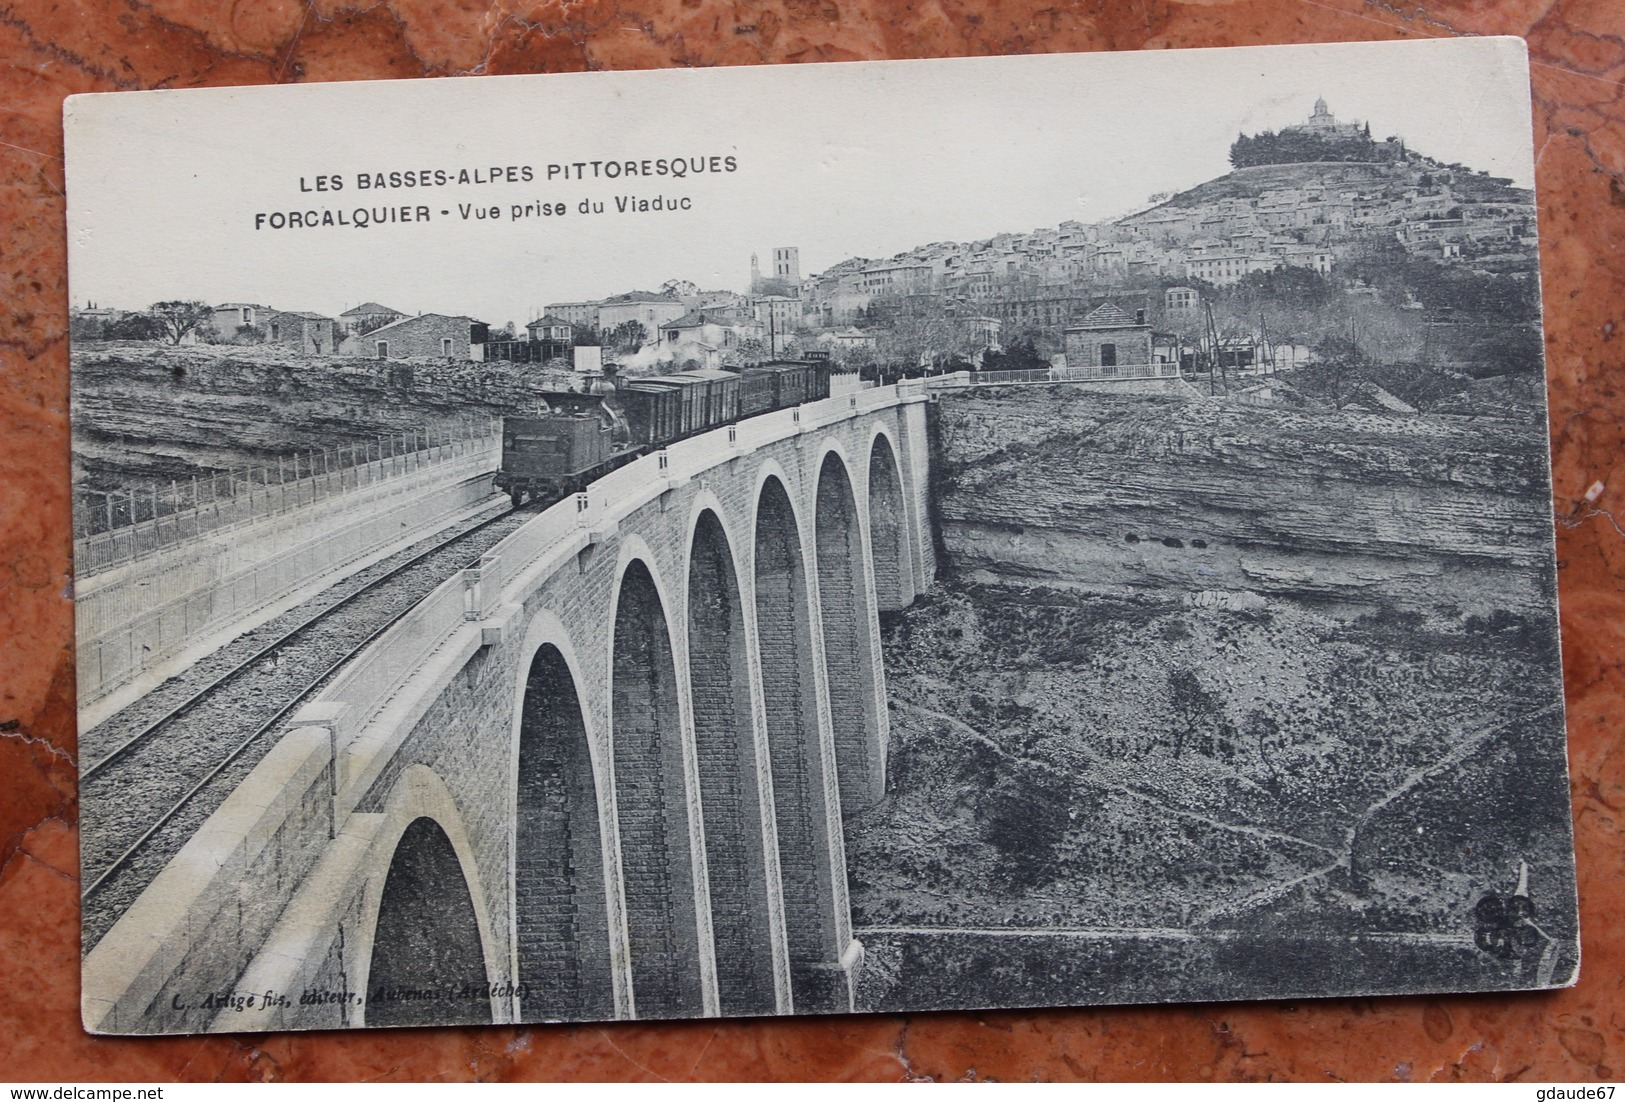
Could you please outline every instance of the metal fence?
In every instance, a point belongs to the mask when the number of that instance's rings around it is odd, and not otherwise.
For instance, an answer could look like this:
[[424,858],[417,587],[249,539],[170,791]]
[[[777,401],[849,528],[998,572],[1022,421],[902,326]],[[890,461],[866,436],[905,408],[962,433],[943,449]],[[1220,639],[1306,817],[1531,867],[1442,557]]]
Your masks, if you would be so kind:
[[481,418],[452,430],[419,429],[346,445],[300,452],[279,458],[278,464],[218,472],[207,476],[108,492],[77,491],[75,503],[75,570],[80,575],[92,574],[221,530],[283,514],[333,496],[395,478],[486,448],[500,435],[500,419]]
[[964,371],[924,378],[926,385],[932,389],[995,385],[1070,382],[1112,382],[1151,379],[1169,379],[1179,377],[1179,365],[1169,362],[1141,364],[1126,364],[1107,367],[1054,367],[1016,370]]

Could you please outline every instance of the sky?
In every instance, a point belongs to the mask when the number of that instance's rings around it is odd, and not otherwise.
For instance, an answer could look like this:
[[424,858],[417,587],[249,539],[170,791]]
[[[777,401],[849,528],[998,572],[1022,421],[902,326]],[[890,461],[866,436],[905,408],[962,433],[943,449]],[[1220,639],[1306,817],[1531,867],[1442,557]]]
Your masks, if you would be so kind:
[[[1075,220],[1105,221],[1144,207],[1152,193],[1177,191],[1226,173],[1234,137],[1303,121],[1320,95],[1341,120],[1369,121],[1374,138],[1400,134],[1414,150],[1534,186],[1527,71],[1523,43],[1506,37],[1404,42],[374,82],[73,96],[66,108],[71,299],[131,309],[169,298],[248,302],[333,315],[368,300],[410,313],[433,311],[524,324],[547,302],[592,299],[677,278],[715,289],[746,290],[753,251],[768,272],[774,246],[797,245],[804,276],[855,255],[881,259],[932,241],[981,239]],[[734,171],[594,179],[592,162],[729,159]],[[272,229],[275,218],[310,211],[355,221],[355,210],[408,209],[413,221]],[[359,190],[358,177],[426,170],[450,175],[446,185]],[[618,213],[615,197],[687,201],[687,209]],[[513,215],[514,206],[564,204],[564,216]],[[585,179],[549,177],[549,166],[586,164]],[[499,182],[455,183],[461,170],[487,175],[496,166]],[[343,191],[318,191],[317,177],[342,177]]]

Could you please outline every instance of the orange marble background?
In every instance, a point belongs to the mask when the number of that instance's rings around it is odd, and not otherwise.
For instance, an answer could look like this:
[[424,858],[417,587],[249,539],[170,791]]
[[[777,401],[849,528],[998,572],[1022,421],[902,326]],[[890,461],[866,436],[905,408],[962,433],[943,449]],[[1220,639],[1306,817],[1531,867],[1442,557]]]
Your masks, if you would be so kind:
[[[1625,864],[1620,817],[1625,813],[1624,530],[1611,511],[1625,499],[1625,398],[1615,377],[1625,326],[1625,45],[1617,0],[1366,0],[734,0],[544,0],[309,0],[83,0],[0,2],[0,568],[0,1080],[565,1079],[1451,1080],[1569,1081],[1625,1077]],[[79,1027],[75,742],[69,573],[68,366],[61,99],[72,92],[324,80],[1361,40],[1476,34],[1522,34],[1531,48],[1572,784],[1582,900],[1583,967],[1577,988],[1546,994],[778,1020],[125,1040],[87,1037]],[[1582,496],[1599,480],[1606,488],[1591,505]]]

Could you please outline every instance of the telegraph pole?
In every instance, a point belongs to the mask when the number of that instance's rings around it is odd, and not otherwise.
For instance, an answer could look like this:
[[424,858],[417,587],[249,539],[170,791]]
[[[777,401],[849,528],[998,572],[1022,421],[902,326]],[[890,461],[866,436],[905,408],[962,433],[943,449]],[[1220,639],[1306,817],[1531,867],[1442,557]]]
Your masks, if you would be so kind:
[[1204,300],[1204,307],[1207,335],[1210,352],[1209,372],[1210,396],[1216,395],[1216,376],[1221,369],[1222,363],[1222,351],[1217,330],[1210,304]]
[[1270,369],[1269,373],[1272,377],[1275,373],[1274,356],[1268,338],[1264,310],[1260,306],[1259,315],[1261,340],[1265,353],[1269,358]]

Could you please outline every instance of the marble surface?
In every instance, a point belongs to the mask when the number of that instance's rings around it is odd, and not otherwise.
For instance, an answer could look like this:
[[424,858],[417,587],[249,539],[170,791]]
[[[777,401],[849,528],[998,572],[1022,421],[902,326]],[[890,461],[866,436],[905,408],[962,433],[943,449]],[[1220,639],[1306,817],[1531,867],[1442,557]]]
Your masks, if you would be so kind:
[[[1625,530],[1612,511],[1625,497],[1625,396],[1614,373],[1625,344],[1625,53],[1615,0],[1428,0],[1400,5],[1378,0],[1134,0],[1056,5],[1046,0],[637,0],[525,3],[520,0],[311,1],[19,0],[0,7],[0,532],[0,1077],[19,1080],[402,1079],[1025,1079],[1584,1080],[1625,1076],[1625,846],[1625,709]],[[60,108],[63,96],[80,91],[346,79],[1355,40],[1496,33],[1524,35],[1531,45],[1572,781],[1582,897],[1583,967],[1577,988],[1548,994],[675,1024],[395,1031],[362,1035],[294,1035],[124,1040],[87,1037],[79,1027],[75,761],[70,607],[66,307]],[[1582,495],[1597,481],[1606,488],[1590,505]]]

